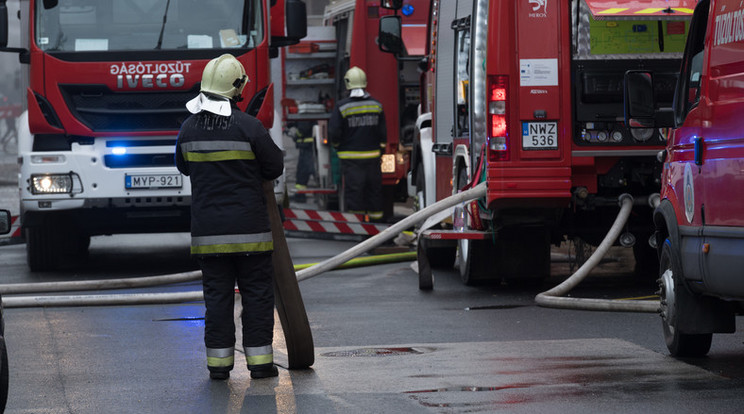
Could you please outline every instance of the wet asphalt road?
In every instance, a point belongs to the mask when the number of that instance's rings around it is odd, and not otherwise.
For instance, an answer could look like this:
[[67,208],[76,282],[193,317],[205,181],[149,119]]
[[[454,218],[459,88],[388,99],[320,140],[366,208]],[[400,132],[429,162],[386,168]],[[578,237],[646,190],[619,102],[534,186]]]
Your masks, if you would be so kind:
[[[339,270],[300,283],[313,332],[316,360],[311,370],[293,371],[281,369],[279,378],[259,381],[251,380],[244,366],[237,365],[229,382],[210,382],[204,364],[202,303],[105,307],[5,309],[6,333],[10,355],[11,381],[7,413],[383,413],[598,412],[739,413],[744,399],[744,347],[740,333],[716,336],[708,358],[680,361],[667,356],[657,315],[546,309],[534,305],[533,295],[554,285],[568,274],[567,264],[555,264],[553,277],[541,287],[515,289],[504,286],[465,287],[454,270],[436,269],[434,291],[421,293],[409,262],[363,268]],[[0,283],[100,279],[169,273],[196,269],[188,256],[188,236],[184,234],[94,237],[88,262],[55,273],[31,273],[26,270],[24,245],[0,246]],[[654,291],[653,283],[634,280],[626,270],[633,267],[626,253],[615,250],[613,261],[571,293],[577,296],[619,298],[645,296]],[[289,239],[294,263],[316,262],[353,244],[348,242]],[[199,290],[198,282],[137,290],[132,292]],[[278,364],[287,366],[281,330],[277,322],[275,344]]]

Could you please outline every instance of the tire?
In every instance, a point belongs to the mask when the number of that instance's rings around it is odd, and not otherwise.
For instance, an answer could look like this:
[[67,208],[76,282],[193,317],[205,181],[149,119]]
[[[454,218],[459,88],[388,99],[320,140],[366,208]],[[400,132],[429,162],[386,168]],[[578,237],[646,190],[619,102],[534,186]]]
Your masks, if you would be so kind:
[[471,286],[479,284],[486,281],[496,279],[496,274],[494,267],[493,258],[494,258],[492,245],[489,241],[477,240],[469,240],[465,239],[458,242],[458,263],[461,279],[464,284]]
[[61,258],[60,249],[61,249],[60,242],[62,241],[58,230],[50,226],[28,227],[25,232],[27,259],[27,263],[31,271],[48,271],[57,269],[60,263]]
[[649,246],[648,241],[650,234],[644,234],[639,237],[633,247],[633,253],[635,261],[634,274],[640,278],[654,277],[659,274],[659,259],[656,250]]
[[710,349],[712,340],[712,333],[694,334],[682,334],[677,327],[681,325],[683,313],[679,311],[686,304],[701,300],[695,294],[690,291],[686,285],[680,267],[679,252],[673,248],[668,238],[663,244],[659,263],[661,302],[661,308],[662,326],[666,344],[671,355],[675,357],[700,357],[706,355]]
[[0,413],[4,412],[6,407],[8,395],[9,383],[9,370],[8,355],[7,351],[6,344],[4,337],[0,336],[0,406]]
[[417,246],[417,258],[419,282],[419,290],[433,290],[434,281],[433,274],[426,247],[426,240],[419,239]]
[[[495,257],[492,250],[493,245],[490,241],[462,239],[457,242],[457,265],[462,280],[465,285],[475,285],[486,280],[493,279],[497,276],[491,273],[494,268],[493,258]],[[464,203],[455,208],[454,230],[469,230],[469,219]],[[467,184],[468,178],[465,168],[461,168],[458,173],[457,187],[461,189]]]
[[423,164],[420,160],[417,164],[416,171],[415,185],[416,193],[414,204],[416,210],[418,211],[422,210],[426,207],[425,177]]
[[87,257],[90,243],[90,236],[79,233],[71,226],[57,226],[46,225],[27,228],[25,234],[26,239],[27,261],[30,271],[49,271],[56,270],[64,264],[74,264],[76,261]]

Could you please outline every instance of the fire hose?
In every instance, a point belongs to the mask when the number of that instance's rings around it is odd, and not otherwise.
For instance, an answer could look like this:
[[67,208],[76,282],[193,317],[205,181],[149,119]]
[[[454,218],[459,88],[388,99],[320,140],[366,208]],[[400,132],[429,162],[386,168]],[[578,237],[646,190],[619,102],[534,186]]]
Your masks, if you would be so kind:
[[[486,183],[484,182],[468,190],[455,194],[413,214],[357,245],[335,256],[296,273],[297,281],[302,281],[334,269],[355,258],[381,245],[396,236],[401,232],[423,221],[428,217],[461,203],[485,196]],[[203,291],[199,291],[162,293],[136,293],[85,295],[2,297],[2,303],[5,308],[28,307],[75,306],[125,305],[134,304],[158,304],[203,301]],[[130,280],[122,279],[40,283],[36,284],[12,284],[0,285],[0,294],[35,293],[141,287],[186,282],[201,279],[201,271],[194,271],[168,275],[148,277]]]
[[[571,290],[587,277],[590,271],[597,266],[619,235],[629,216],[633,201],[632,196],[624,195],[620,197],[621,209],[611,229],[590,258],[570,277],[558,286],[537,295],[535,299],[539,306],[556,308],[609,311],[644,312],[658,312],[659,301],[627,301],[583,298],[563,297]],[[405,230],[444,210],[464,202],[482,197],[485,192],[485,183],[481,183],[473,188],[449,197],[415,213],[378,234],[346,251],[331,258],[297,272],[297,281],[302,281],[339,267],[351,259],[371,250]],[[82,306],[177,303],[203,300],[203,293],[199,291],[188,292],[85,295],[2,297],[3,306],[10,308],[15,307],[50,306]],[[147,277],[135,279],[121,279],[0,285],[0,294],[9,294],[72,291],[142,287],[195,281],[201,278],[201,271],[195,271],[168,275]]]
[[[545,307],[568,309],[608,311],[657,313],[659,309],[659,301],[642,300],[636,301],[566,297],[563,296],[586,278],[591,270],[597,266],[618,237],[629,217],[633,204],[633,197],[627,194],[623,194],[619,198],[621,208],[610,230],[592,255],[573,275],[557,286],[536,296],[535,300],[538,305]],[[653,198],[651,204],[658,203],[658,198]]]

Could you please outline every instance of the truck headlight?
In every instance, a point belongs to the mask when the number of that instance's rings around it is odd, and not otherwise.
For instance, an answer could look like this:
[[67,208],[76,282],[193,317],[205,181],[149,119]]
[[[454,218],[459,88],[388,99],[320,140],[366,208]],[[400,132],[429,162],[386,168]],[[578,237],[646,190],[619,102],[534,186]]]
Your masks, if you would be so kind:
[[68,173],[69,174],[37,174],[31,176],[31,185],[30,190],[32,194],[54,194],[71,193],[73,189],[73,181],[72,174]]

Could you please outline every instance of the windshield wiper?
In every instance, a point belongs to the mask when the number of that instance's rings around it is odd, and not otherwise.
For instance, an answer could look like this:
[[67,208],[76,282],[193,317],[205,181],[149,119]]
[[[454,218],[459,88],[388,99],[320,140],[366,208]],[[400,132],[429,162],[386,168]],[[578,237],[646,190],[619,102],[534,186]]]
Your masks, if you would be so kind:
[[160,32],[158,41],[155,49],[161,49],[163,39],[164,31],[165,26],[167,21],[167,15],[169,8],[170,0],[167,0],[165,11],[163,17],[163,21]]

